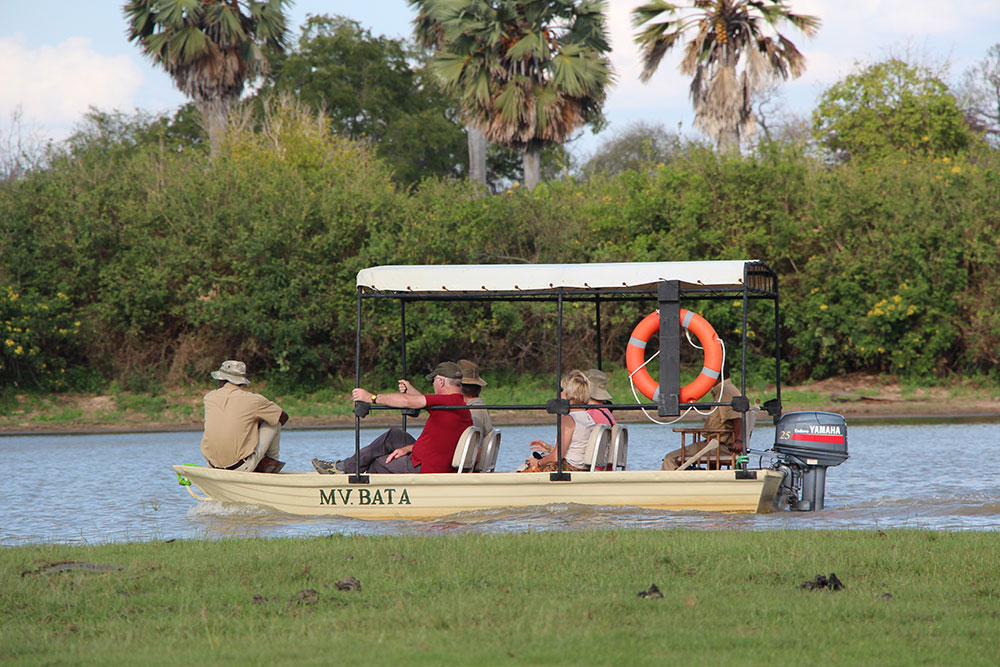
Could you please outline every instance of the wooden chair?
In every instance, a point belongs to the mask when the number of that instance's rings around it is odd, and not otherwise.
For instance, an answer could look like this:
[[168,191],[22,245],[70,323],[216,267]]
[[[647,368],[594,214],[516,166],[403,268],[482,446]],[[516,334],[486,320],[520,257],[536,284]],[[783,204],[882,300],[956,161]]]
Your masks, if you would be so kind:
[[468,426],[459,439],[453,456],[452,467],[456,468],[458,473],[465,471],[473,471],[479,457],[479,453],[482,440],[482,430],[474,426]]
[[[736,467],[736,459],[739,454],[732,452],[724,456],[720,453],[718,437],[723,434],[731,433],[730,429],[674,428],[674,432],[681,433],[682,456],[686,456],[687,448],[686,436],[692,436],[691,446],[698,447],[696,453],[683,460],[676,470],[683,470],[695,465],[705,465],[707,469],[721,469],[725,466],[731,469]],[[746,441],[743,448],[748,450],[751,435],[761,408],[755,404],[745,415],[746,425]]]
[[[688,446],[697,448],[696,452],[683,460],[676,470],[684,470],[694,465],[705,465],[709,469],[720,469],[724,466],[733,467],[735,463],[735,455],[721,456],[718,439],[721,435],[731,433],[730,429],[677,428],[672,430],[681,434],[681,457],[687,456]],[[687,441],[688,436],[692,436],[690,445]]]

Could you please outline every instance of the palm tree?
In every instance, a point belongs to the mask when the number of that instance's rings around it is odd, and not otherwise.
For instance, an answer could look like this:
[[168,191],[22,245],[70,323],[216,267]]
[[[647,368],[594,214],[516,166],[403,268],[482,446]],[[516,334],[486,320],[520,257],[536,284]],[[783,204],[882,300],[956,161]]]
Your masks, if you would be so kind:
[[[487,144],[486,139],[481,130],[473,124],[466,124],[469,159],[469,179],[486,186],[487,182],[486,161]],[[423,0],[409,0],[410,6],[416,8],[418,13],[413,21],[415,34],[418,44],[427,49],[440,49],[443,38],[443,29],[425,10]]]
[[[695,123],[716,140],[720,152],[738,150],[741,134],[753,129],[752,96],[769,79],[797,77],[805,71],[805,59],[794,44],[776,30],[778,24],[788,22],[808,36],[814,35],[821,23],[818,17],[793,13],[788,5],[778,0],[693,0],[687,5],[679,5],[661,0],[653,0],[632,10],[633,27],[642,30],[634,38],[643,51],[642,82],[648,82],[658,67],[664,55],[679,42],[684,32],[695,31],[694,37],[687,43],[680,69],[682,73],[693,76],[690,93],[695,113]],[[765,27],[774,32],[774,37],[765,33]],[[742,60],[742,71],[736,71]]]
[[427,34],[439,50],[432,61],[446,88],[458,94],[466,121],[480,129],[489,142],[522,150],[525,186],[533,188],[540,180],[540,155],[543,147],[565,141],[583,124],[600,116],[600,108],[612,78],[603,0],[412,0],[418,6],[417,33],[422,40]]
[[214,153],[224,131],[230,107],[240,98],[247,80],[263,72],[266,67],[262,46],[280,50],[285,47],[287,32],[284,8],[291,0],[129,0],[122,9],[128,22],[128,38],[140,46],[144,54],[167,71],[180,91],[193,100],[201,113]]

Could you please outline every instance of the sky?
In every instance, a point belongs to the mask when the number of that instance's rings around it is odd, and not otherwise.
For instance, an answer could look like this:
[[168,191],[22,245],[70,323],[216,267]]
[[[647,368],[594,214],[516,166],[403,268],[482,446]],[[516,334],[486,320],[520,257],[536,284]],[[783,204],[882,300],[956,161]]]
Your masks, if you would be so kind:
[[[0,132],[11,132],[13,114],[20,113],[20,132],[45,140],[66,138],[91,106],[106,111],[169,113],[187,101],[174,87],[168,75],[143,58],[138,48],[127,41],[121,10],[124,0],[0,0]],[[907,55],[910,62],[949,69],[951,82],[986,56],[987,48],[1000,41],[1000,0],[786,0],[797,13],[818,15],[823,23],[817,35],[809,39],[787,24],[781,30],[807,56],[807,73],[780,86],[777,109],[793,116],[808,117],[822,92],[864,63],[874,62],[892,55]],[[573,152],[584,158],[606,138],[636,122],[664,125],[668,130],[696,134],[688,93],[690,80],[679,73],[680,48],[667,55],[649,84],[640,83],[641,58],[633,42],[629,13],[642,0],[608,0],[609,24],[616,81],[604,105],[609,127],[597,138],[585,132],[573,145]],[[308,14],[341,14],[355,20],[376,35],[410,38],[413,13],[406,0],[298,0],[292,5],[289,24],[296,33]]]

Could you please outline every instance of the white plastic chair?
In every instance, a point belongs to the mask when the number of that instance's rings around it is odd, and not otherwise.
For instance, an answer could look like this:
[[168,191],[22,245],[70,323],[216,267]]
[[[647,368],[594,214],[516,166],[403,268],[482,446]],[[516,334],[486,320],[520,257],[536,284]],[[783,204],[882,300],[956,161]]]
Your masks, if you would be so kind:
[[584,456],[584,460],[588,470],[593,471],[604,470],[608,465],[611,441],[611,428],[605,424],[597,424],[593,428],[589,437]]
[[456,446],[452,462],[452,467],[456,468],[458,473],[465,471],[473,471],[479,456],[479,453],[482,440],[482,433],[480,429],[474,426],[469,426],[460,437]]
[[496,463],[501,440],[501,433],[499,429],[492,429],[486,436],[475,467],[475,472],[493,472],[495,468]]
[[628,452],[628,430],[624,425],[616,424],[611,429],[611,455],[610,460],[612,464],[610,469],[626,470]]

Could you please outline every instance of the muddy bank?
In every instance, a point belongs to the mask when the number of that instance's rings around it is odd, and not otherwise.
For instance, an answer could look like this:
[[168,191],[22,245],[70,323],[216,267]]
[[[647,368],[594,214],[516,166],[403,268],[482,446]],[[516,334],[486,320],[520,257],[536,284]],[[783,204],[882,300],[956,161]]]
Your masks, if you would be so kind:
[[[817,410],[842,414],[850,421],[977,418],[1000,419],[1000,396],[998,390],[962,385],[908,389],[897,383],[883,381],[876,376],[855,375],[850,377],[830,379],[806,385],[784,387],[782,391],[784,411]],[[114,408],[114,400],[109,396],[77,395],[60,396],[44,407],[18,414],[7,414],[0,419],[0,434],[33,433],[75,433],[201,430],[200,409],[200,392],[181,397],[171,397],[174,404],[185,404],[188,418],[170,418]],[[320,414],[314,407],[312,416],[295,415],[296,410],[289,405],[290,428],[350,428],[355,421],[352,415]],[[493,421],[497,424],[549,423],[552,417],[540,412],[493,411]],[[362,421],[365,427],[396,425],[399,418],[391,413],[373,413]],[[647,420],[640,412],[619,412],[620,420],[627,423],[641,423]],[[684,419],[683,423],[699,423],[703,418],[693,413]],[[764,397],[771,397],[774,393],[764,390]],[[418,418],[410,423],[419,424],[423,420]]]

